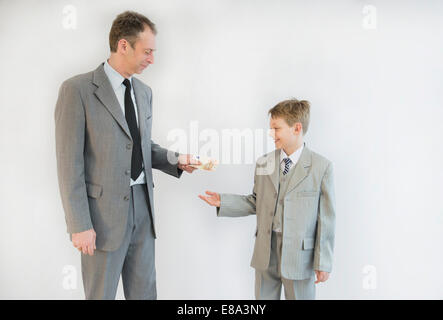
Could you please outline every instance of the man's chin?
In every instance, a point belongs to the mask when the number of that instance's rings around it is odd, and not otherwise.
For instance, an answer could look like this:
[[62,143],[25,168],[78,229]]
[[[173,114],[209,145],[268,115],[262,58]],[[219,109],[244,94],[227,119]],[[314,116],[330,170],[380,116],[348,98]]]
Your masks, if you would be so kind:
[[140,74],[148,67],[146,66],[147,67],[142,66],[140,67],[139,68],[136,73],[139,74]]

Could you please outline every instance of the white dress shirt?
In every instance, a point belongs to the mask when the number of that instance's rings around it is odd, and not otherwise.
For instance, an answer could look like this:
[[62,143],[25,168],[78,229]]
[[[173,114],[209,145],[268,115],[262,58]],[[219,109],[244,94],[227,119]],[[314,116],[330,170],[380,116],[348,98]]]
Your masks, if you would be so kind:
[[[123,83],[125,79],[121,74],[116,71],[113,67],[109,65],[107,59],[104,64],[104,70],[110,82],[119,103],[124,116],[125,114],[125,107],[124,102],[126,87]],[[128,79],[131,84],[131,96],[134,106],[137,124],[139,127],[138,116],[138,111],[134,92],[132,84],[132,76]],[[142,184],[146,183],[144,168],[141,172],[135,182],[131,177],[130,186],[137,184]],[[143,169],[143,162],[142,167]]]
[[295,166],[299,159],[301,155],[302,151],[304,147],[304,142],[303,145],[300,147],[290,155],[288,156],[283,149],[281,149],[280,156],[280,160],[281,170],[284,171],[285,166],[285,162],[282,160],[287,157],[289,157],[290,158],[292,162],[291,164],[288,172]]

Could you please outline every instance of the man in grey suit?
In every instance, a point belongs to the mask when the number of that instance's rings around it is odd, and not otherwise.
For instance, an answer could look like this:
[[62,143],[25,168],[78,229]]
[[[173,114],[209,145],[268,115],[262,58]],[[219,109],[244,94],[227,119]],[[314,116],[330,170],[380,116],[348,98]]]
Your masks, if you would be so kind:
[[[303,138],[308,129],[309,122],[310,106],[306,100],[291,99],[279,103],[269,111],[271,117],[270,122],[271,134],[275,141],[276,149],[257,160],[254,181],[253,193],[247,196],[231,194],[222,194],[206,191],[207,196],[199,195],[201,199],[216,207],[218,216],[237,217],[255,214],[257,219],[257,228],[255,245],[251,265],[256,270],[255,293],[257,299],[280,299],[282,284],[287,299],[315,299],[315,284],[326,281],[332,269],[332,264],[335,228],[335,198],[332,163],[322,156],[312,151],[305,145]],[[314,275],[318,278],[315,282]]]
[[135,73],[140,74],[154,59],[156,27],[149,19],[138,13],[127,11],[117,16],[111,27],[109,39],[111,53],[110,58],[93,71],[75,76],[63,82],[60,88],[55,114],[57,168],[60,192],[69,235],[74,245],[81,253],[82,276],[86,299],[115,299],[119,279],[122,274],[125,299],[156,299],[155,243],[156,233],[154,219],[154,209],[152,169],[158,169],[168,174],[179,178],[184,170],[190,173],[195,169],[189,164],[200,164],[189,155],[182,155],[163,148],[151,141],[152,115],[152,93],[150,87],[134,77]]

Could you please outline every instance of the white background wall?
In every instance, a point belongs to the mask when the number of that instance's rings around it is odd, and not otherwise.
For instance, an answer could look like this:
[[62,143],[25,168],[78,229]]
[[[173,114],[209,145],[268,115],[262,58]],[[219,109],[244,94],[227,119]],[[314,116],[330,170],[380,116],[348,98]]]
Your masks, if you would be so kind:
[[[292,97],[307,99],[312,103],[310,129],[305,138],[308,146],[333,161],[335,166],[337,216],[334,270],[329,281],[316,287],[318,299],[443,299],[442,207],[441,202],[443,186],[442,159],[443,116],[442,1],[233,1],[197,0],[178,1],[4,1],[0,2],[0,107],[1,182],[0,190],[0,299],[84,299],[79,254],[69,241],[57,184],[53,114],[59,86],[65,78],[94,69],[109,56],[108,34],[112,21],[119,12],[129,9],[146,14],[158,27],[156,62],[138,77],[154,89],[154,140],[167,148],[173,143],[165,138],[174,128],[189,131],[191,121],[198,121],[199,129],[268,129],[267,110],[281,100]],[[196,172],[179,180],[155,171],[155,204],[158,233],[156,260],[159,299],[254,299],[254,271],[249,265],[254,242],[255,218],[216,218],[215,211],[196,196],[206,190],[244,194],[252,191],[254,164],[222,164],[215,173]],[[62,9],[71,4],[76,10],[76,28],[71,30]],[[74,275],[73,270],[77,272],[76,289],[62,286]],[[376,7],[376,29],[373,14],[363,11],[366,4]],[[62,272],[66,266],[74,268],[66,274]],[[120,286],[118,298],[124,297]]]

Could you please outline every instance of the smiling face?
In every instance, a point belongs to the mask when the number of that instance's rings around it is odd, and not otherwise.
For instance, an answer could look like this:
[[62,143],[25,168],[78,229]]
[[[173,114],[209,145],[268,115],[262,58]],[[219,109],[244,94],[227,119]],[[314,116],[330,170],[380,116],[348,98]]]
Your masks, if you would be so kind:
[[287,154],[292,154],[287,152],[287,150],[291,150],[300,143],[299,142],[302,138],[302,126],[300,122],[296,122],[293,126],[289,126],[285,119],[280,117],[270,117],[270,135],[274,140],[276,149],[284,149]]

